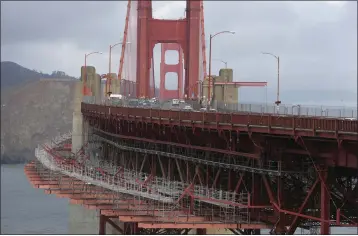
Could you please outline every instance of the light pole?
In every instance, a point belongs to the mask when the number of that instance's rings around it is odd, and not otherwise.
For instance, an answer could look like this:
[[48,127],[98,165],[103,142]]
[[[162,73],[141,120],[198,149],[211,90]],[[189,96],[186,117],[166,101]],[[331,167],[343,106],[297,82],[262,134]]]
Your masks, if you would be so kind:
[[226,33],[235,34],[235,32],[233,31],[222,31],[220,32],[219,32],[213,35],[210,34],[209,51],[209,73],[208,90],[208,101],[210,101],[211,97],[210,91],[211,83],[211,61],[212,63],[211,57],[212,43],[212,39],[216,36],[220,34]]
[[277,106],[278,107],[281,103],[280,98],[279,100],[280,92],[279,93],[280,86],[280,78],[279,80],[280,71],[279,73],[280,67],[280,60],[279,56],[277,56],[271,53],[266,52],[262,52],[262,54],[269,55],[276,58],[277,62],[277,98],[275,102],[275,103]]
[[[225,106],[226,106],[226,94],[227,86],[225,85],[221,86],[223,87],[223,98]],[[212,60],[219,61],[225,64],[225,69],[227,69],[227,62],[220,59],[214,59]],[[225,78],[225,82],[228,82],[228,79],[226,75]]]
[[227,69],[227,63],[229,63],[220,59],[214,59],[212,60],[219,61],[225,64],[225,69]]
[[87,79],[87,57],[93,54],[103,54],[102,52],[96,51],[94,52],[90,52],[92,53],[85,54],[85,60],[84,64],[85,62],[84,68],[85,66],[84,75],[84,87],[83,87],[84,89],[83,94],[86,95],[85,92],[87,91],[85,91]]
[[[112,48],[116,47],[115,46],[123,44],[122,42],[119,42],[112,45],[109,45],[109,72],[107,77],[107,81],[109,81],[105,83],[107,84],[106,87],[106,94],[107,94],[111,91],[108,91],[110,87],[111,83],[111,62]],[[126,42],[126,44],[130,43],[131,42]]]

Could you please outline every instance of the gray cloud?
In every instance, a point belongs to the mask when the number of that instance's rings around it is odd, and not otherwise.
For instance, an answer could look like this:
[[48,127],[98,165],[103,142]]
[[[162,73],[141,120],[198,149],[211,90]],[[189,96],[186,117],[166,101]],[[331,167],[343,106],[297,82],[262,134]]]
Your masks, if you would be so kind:
[[[357,91],[357,2],[344,2],[344,4],[332,4],[324,2],[280,2],[206,1],[204,5],[205,9],[205,24],[206,35],[223,30],[233,30],[238,32],[234,35],[221,35],[213,40],[213,57],[227,61],[229,66],[234,69],[235,80],[269,81],[269,88],[276,88],[276,67],[274,59],[259,53],[263,51],[268,51],[281,56],[282,89],[345,89]],[[108,64],[108,45],[120,41],[123,32],[126,9],[126,2],[25,2],[9,2],[1,2],[1,19],[2,60],[11,60],[28,67],[46,71],[61,69],[70,74],[78,76],[85,52],[101,50],[106,54],[90,57],[89,64],[95,65],[100,73],[107,73]],[[177,18],[184,15],[185,6],[184,2],[155,2],[153,6],[154,14],[160,18]],[[114,50],[112,67],[117,71],[120,52],[119,47]],[[159,77],[159,48],[157,45],[155,52],[156,77]],[[221,62],[213,61],[213,72],[224,66]]]

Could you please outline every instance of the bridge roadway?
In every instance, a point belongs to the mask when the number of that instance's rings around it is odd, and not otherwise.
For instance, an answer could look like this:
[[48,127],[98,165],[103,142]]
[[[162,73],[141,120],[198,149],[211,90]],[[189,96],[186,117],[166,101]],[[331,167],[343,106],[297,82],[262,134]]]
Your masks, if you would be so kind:
[[267,134],[296,136],[343,140],[358,141],[358,121],[339,118],[314,117],[268,114],[230,113],[185,111],[143,108],[111,106],[81,103],[81,110],[84,115],[115,119],[119,119],[170,126],[183,126],[193,128],[197,128],[215,130],[224,130],[236,132],[261,133]]
[[[312,157],[329,166],[337,166],[358,169],[358,154],[356,147],[358,140],[358,120],[350,119],[319,117],[298,116],[250,113],[231,113],[187,111],[149,108],[126,107],[81,103],[81,113],[100,129],[109,133],[116,134],[121,138],[135,140],[147,143],[156,143],[166,141],[165,145],[178,145],[183,148],[202,150],[224,154],[243,156],[249,159],[258,159],[263,152],[267,153],[268,159],[275,160],[277,153],[269,150],[279,149],[284,153],[283,157],[288,160],[294,156],[308,156],[312,161]],[[125,131],[130,124],[136,127],[130,131]],[[120,126],[122,130],[117,130]]]

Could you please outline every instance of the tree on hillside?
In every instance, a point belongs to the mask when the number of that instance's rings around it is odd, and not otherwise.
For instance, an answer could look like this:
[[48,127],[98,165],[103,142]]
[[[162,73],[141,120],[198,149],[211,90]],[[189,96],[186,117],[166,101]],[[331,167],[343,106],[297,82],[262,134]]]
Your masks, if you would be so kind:
[[70,76],[65,73],[66,72],[60,71],[53,71],[51,75],[52,78],[70,78]]

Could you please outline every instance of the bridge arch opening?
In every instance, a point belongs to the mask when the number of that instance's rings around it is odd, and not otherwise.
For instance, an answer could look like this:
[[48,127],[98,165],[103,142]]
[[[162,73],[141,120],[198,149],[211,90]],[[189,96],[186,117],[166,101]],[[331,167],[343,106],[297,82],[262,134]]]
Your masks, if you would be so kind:
[[182,98],[184,90],[184,64],[183,51],[180,45],[176,43],[156,43],[153,48],[154,74],[154,78],[156,90],[156,96],[163,100],[175,98]]
[[179,52],[175,50],[166,50],[165,53],[164,58],[165,56],[164,60],[167,65],[175,65],[179,63]]
[[165,75],[165,84],[164,88],[167,90],[178,90],[178,83],[179,85],[178,77],[178,73],[174,72],[167,72]]

